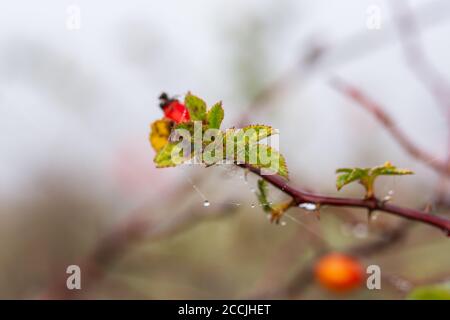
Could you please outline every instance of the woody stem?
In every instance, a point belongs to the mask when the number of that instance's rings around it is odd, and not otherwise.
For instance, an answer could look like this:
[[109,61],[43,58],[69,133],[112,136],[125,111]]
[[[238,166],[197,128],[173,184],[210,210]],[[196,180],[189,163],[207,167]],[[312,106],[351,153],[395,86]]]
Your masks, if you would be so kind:
[[393,205],[379,200],[375,197],[367,198],[363,199],[334,197],[308,192],[299,188],[295,188],[287,184],[286,180],[278,175],[263,175],[259,169],[247,164],[239,164],[240,167],[247,169],[265,180],[288,195],[291,196],[297,205],[306,202],[318,205],[327,205],[339,207],[356,207],[368,209],[370,211],[376,211],[376,210],[388,213],[407,219],[427,224],[445,231],[448,236],[450,236],[450,220],[440,216],[434,215],[417,210]]

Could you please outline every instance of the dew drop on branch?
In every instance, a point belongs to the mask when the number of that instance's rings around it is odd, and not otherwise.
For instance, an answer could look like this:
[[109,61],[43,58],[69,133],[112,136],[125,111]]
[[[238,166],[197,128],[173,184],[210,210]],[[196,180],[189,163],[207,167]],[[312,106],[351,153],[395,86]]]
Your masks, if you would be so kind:
[[209,207],[210,206],[210,202],[207,200],[205,200],[203,204],[204,207]]
[[316,204],[312,203],[302,203],[298,205],[298,207],[307,211],[315,211],[317,208]]
[[394,193],[394,191],[392,190],[390,190],[387,195],[383,198],[383,202],[387,202],[392,200]]

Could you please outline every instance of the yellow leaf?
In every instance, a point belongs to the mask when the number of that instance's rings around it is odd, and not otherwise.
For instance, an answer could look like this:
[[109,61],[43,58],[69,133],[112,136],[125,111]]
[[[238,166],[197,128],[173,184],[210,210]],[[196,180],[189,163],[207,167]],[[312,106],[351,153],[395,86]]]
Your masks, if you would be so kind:
[[160,119],[162,120],[157,120],[151,124],[151,131],[149,139],[152,146],[155,151],[158,152],[168,143],[169,137],[170,136],[172,123],[169,121],[165,119]]

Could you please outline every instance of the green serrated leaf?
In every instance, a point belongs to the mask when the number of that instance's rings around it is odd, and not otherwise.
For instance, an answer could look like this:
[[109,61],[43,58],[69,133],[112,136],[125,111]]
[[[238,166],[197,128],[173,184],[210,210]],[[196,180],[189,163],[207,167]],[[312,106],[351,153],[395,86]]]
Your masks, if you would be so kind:
[[193,95],[189,92],[188,92],[185,97],[185,105],[189,112],[191,120],[196,121],[202,121],[206,120],[206,109],[207,109],[205,101],[198,97]]
[[234,141],[235,147],[243,147],[244,145],[247,147],[250,145],[256,144],[259,141],[274,134],[275,130],[272,127],[264,125],[252,125],[241,128],[231,128],[226,130],[224,137],[224,142],[229,141]]
[[193,135],[194,123],[191,121],[187,121],[189,122],[183,122],[175,125],[173,129],[175,130],[178,129],[184,129],[188,131]]
[[224,111],[222,107],[222,102],[217,102],[219,103],[214,104],[208,112],[206,116],[209,128],[218,129],[220,129],[221,124],[224,118]]
[[423,286],[417,287],[408,294],[407,299],[414,300],[450,300],[450,283],[435,285]]
[[276,132],[275,131],[271,126],[263,125],[258,125],[260,124],[256,125],[251,125],[243,127],[241,130],[243,130],[246,135],[250,136],[251,141],[252,140],[259,141],[272,135]]
[[387,162],[381,166],[378,166],[371,169],[371,175],[375,176],[384,175],[406,175],[413,174],[413,171],[406,169],[399,169],[394,166],[388,161]]
[[[262,144],[257,144],[256,160],[251,154],[253,151],[250,149],[245,148],[245,163],[252,165],[254,167],[267,170],[266,174],[275,174],[275,173],[288,180],[288,170],[286,162],[284,157],[280,153],[269,146]],[[240,158],[238,154],[238,159]]]
[[335,171],[338,173],[343,173],[337,177],[336,186],[339,191],[343,186],[344,186],[354,181],[359,180],[366,176],[367,176],[369,170],[368,169],[356,168],[352,169],[348,168],[342,168]]
[[183,150],[178,143],[167,143],[156,155],[154,159],[154,163],[155,163],[157,168],[174,167],[181,164],[190,159],[182,154]]
[[340,168],[336,170],[336,173],[348,173],[352,172],[353,169],[349,168]]
[[204,136],[202,159],[204,163],[208,166],[218,163],[222,162],[225,158],[224,153],[223,135],[222,131],[218,130],[212,134]]
[[265,212],[269,212],[271,211],[271,207],[269,202],[268,199],[268,188],[266,180],[260,179],[258,181],[258,188],[257,197],[260,204]]
[[260,147],[263,146],[271,149],[272,154],[277,154],[279,160],[278,161],[277,168],[276,173],[287,180],[289,180],[289,173],[286,161],[283,155],[282,155],[277,151],[269,147],[262,144],[259,144]]
[[344,186],[355,181],[357,181],[365,187],[366,191],[366,198],[370,198],[374,197],[374,183],[376,178],[381,175],[404,175],[413,174],[412,170],[404,169],[399,169],[394,166],[388,161],[385,164],[371,168],[340,168],[335,171],[338,175],[336,181],[336,186],[339,191],[343,186]]
[[154,158],[154,164],[155,162],[157,168],[172,167],[176,166],[176,165],[172,160],[171,154],[175,145],[176,144],[170,143],[168,143],[158,152]]
[[[280,153],[269,146],[257,142],[259,138],[256,130],[262,130],[259,132],[265,136],[267,136],[274,132],[267,126],[257,125],[255,131],[246,131],[242,129],[229,129],[225,132],[224,139],[224,143],[226,151],[224,155],[224,159],[232,159],[240,163],[250,164],[256,168],[268,170],[281,176],[286,179],[288,179],[288,168],[284,157]],[[231,142],[234,146],[234,150],[226,145]],[[245,128],[250,129],[250,126]],[[270,172],[265,173],[270,174]]]

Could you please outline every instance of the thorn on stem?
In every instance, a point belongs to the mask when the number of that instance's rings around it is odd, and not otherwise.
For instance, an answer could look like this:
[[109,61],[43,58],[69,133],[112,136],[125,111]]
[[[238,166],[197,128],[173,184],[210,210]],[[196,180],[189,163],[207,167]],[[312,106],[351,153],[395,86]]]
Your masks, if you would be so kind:
[[372,219],[373,211],[372,209],[368,209],[368,214],[367,216],[368,220],[368,224],[369,226]]

